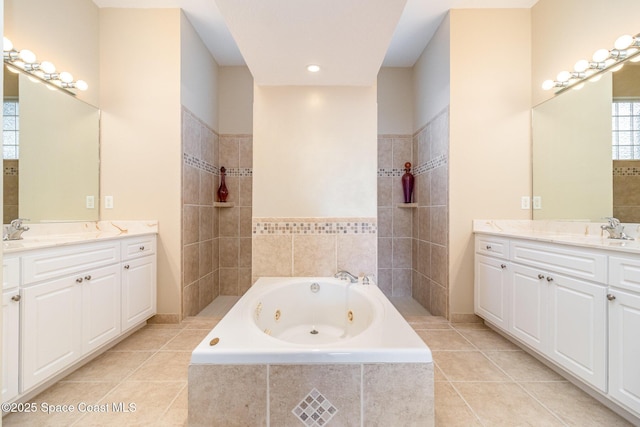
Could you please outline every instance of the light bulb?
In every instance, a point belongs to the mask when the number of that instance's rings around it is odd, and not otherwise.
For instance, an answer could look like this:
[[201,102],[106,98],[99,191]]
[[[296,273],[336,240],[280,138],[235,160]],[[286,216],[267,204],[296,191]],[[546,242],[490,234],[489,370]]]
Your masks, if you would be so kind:
[[615,49],[622,50],[627,49],[632,44],[634,40],[633,36],[629,35],[622,35],[624,36],[620,36],[615,42],[614,45]]
[[584,83],[580,83],[576,85],[572,88],[575,90],[579,90],[583,88],[584,87]]
[[80,91],[85,91],[88,89],[88,85],[85,81],[81,80],[78,80],[75,85],[77,89],[82,90]]
[[48,61],[44,61],[40,64],[40,68],[44,73],[49,74],[51,74],[55,72],[55,68],[56,69],[54,64]]
[[19,52],[19,55],[20,59],[26,63],[35,63],[36,61],[36,56],[32,51],[25,49],[24,49]]
[[569,80],[571,78],[571,74],[567,71],[562,71],[556,76],[557,80],[561,82],[565,82]]
[[13,50],[13,45],[11,41],[6,37],[3,37],[3,51],[6,52]]
[[555,87],[555,82],[552,80],[545,80],[542,85],[542,89],[545,90],[549,90]]
[[609,51],[606,49],[599,49],[594,53],[592,59],[596,62],[604,62],[609,56]]
[[602,76],[602,74],[598,74],[589,79],[590,82],[596,82],[600,80]]
[[640,62],[640,55],[638,55],[634,57],[629,60],[631,62],[635,62],[633,63]]
[[60,73],[59,78],[62,82],[66,83],[70,83],[73,82],[73,77],[71,73],[65,71]]
[[611,68],[610,71],[614,72],[618,71],[623,68],[624,64],[625,63],[621,63],[617,65],[616,66]]
[[312,64],[307,66],[307,70],[310,72],[315,73],[320,71],[320,67],[318,65]]
[[577,72],[585,72],[590,67],[589,62],[590,61],[584,60],[579,60],[574,66],[574,70]]

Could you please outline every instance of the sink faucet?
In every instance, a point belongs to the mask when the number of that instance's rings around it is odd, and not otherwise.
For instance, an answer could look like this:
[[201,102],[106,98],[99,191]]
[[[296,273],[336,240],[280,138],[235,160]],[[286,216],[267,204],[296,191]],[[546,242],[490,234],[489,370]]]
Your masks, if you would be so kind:
[[23,226],[21,221],[30,221],[27,219],[19,218],[11,221],[10,225],[5,227],[3,236],[3,240],[18,240],[22,239],[22,233],[29,230],[29,226]]
[[611,217],[606,217],[608,224],[601,225],[601,229],[607,231],[609,234],[608,238],[611,239],[629,240],[633,240],[633,238],[628,236],[624,233],[624,226],[622,226],[620,222],[617,218]]
[[343,270],[337,272],[334,276],[336,278],[347,280],[351,283],[356,283],[358,282],[358,278],[352,274],[347,271]]

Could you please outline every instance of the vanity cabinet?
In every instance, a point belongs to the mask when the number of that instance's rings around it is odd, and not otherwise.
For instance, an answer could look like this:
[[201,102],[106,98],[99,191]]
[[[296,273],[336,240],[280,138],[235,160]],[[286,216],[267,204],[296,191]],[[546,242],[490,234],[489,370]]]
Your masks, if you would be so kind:
[[635,257],[610,257],[610,281],[611,287],[608,294],[609,310],[609,393],[618,402],[640,413],[640,340],[638,336],[640,329],[640,260]]
[[126,331],[142,323],[155,314],[156,306],[156,235],[139,236],[29,251],[20,256],[21,273],[20,294],[20,345],[14,348],[20,348],[19,393],[26,393],[117,339]]
[[3,262],[3,289],[2,314],[3,318],[2,329],[2,401],[4,402],[15,398],[19,392],[19,328],[20,306],[19,283],[19,258],[4,257]]
[[[605,256],[595,251],[573,249],[552,244],[545,244],[513,239],[509,241],[509,249],[501,250],[504,254],[496,258],[493,264],[489,263],[483,247],[495,245],[488,236],[478,236],[476,242],[476,271],[475,284],[476,314],[603,392],[607,389],[607,334],[606,327],[607,315],[606,282],[607,260]],[[489,293],[486,289],[492,289],[490,300],[494,302],[490,309],[490,303],[481,304]],[[503,274],[498,274],[498,266],[502,269]],[[501,305],[495,301],[505,301]]]

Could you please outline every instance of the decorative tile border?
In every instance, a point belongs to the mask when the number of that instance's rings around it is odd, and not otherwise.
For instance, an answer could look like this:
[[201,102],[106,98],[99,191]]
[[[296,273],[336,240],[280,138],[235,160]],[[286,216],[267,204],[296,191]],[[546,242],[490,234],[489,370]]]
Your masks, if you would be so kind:
[[[218,166],[214,166],[207,162],[192,155],[183,152],[183,164],[194,167],[200,170],[214,174],[216,176],[220,176],[220,170]],[[226,177],[252,177],[252,168],[226,168]]]
[[614,167],[613,170],[613,176],[640,176],[640,167]]
[[339,410],[325,397],[316,389],[314,387],[298,404],[291,412],[306,426],[313,427],[326,425]]
[[[423,174],[436,168],[447,164],[448,160],[447,155],[442,155],[416,167],[412,167],[412,172],[415,176]],[[403,168],[379,168],[377,175],[379,177],[399,177],[403,176],[405,172]]]
[[4,170],[4,176],[15,176],[19,175],[19,168],[17,167],[12,166],[8,167],[5,167]]
[[327,234],[349,234],[353,235],[358,234],[377,234],[377,222],[375,218],[353,218],[349,219],[335,218],[253,218],[252,230],[252,234],[257,235],[283,235],[306,234],[310,235]]

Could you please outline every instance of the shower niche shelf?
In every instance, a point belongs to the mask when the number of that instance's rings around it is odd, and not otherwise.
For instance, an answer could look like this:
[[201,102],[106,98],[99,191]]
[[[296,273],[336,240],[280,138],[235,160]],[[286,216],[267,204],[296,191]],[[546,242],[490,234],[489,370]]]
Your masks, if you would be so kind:
[[398,206],[396,207],[403,208],[416,208],[418,207],[418,203],[400,203],[396,205]]
[[230,202],[214,202],[213,206],[215,207],[222,208],[232,208],[234,207],[234,203]]

